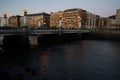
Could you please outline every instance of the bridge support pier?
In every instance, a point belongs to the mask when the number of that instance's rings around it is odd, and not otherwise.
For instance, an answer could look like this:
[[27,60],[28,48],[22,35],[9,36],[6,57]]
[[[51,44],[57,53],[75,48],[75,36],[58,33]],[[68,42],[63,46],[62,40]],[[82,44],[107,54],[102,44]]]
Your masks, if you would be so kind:
[[4,45],[3,44],[3,40],[4,36],[0,36],[0,46]]
[[31,48],[32,46],[35,47],[33,46],[38,46],[39,42],[38,44],[38,36],[29,36],[29,40]]

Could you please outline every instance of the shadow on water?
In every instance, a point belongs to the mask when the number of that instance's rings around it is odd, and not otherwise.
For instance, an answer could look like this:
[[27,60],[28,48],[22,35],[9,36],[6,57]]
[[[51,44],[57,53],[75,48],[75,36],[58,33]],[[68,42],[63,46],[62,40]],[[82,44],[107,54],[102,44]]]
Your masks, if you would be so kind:
[[50,43],[48,42],[50,44],[44,43],[40,45],[38,46],[40,47],[34,48],[26,48],[14,47],[13,49],[12,45],[10,49],[10,47],[6,49],[2,49],[3,52],[0,55],[0,80],[47,80],[48,73],[47,69],[49,56],[48,52],[48,48],[52,47],[53,46],[62,46],[70,44],[74,41],[71,40],[71,41],[64,40],[66,41],[60,41],[55,43],[53,42]]
[[42,49],[44,49],[56,46],[61,46],[68,45],[72,43],[78,41],[82,41],[77,37],[73,37],[75,38],[69,37],[63,38],[62,36],[62,39],[57,38],[54,40],[55,39],[51,40],[48,40],[50,39],[42,41],[42,44],[41,41],[38,47]]
[[119,74],[120,70],[119,68],[120,64],[119,52],[120,54],[120,42],[108,41],[85,40],[81,40],[75,41],[77,40],[71,40],[67,39],[62,41],[50,43],[52,41],[46,41],[46,43],[42,43],[39,47],[31,48],[27,50],[23,48],[19,48],[9,49],[4,51],[3,54],[0,54],[0,80],[120,80],[120,76],[119,78],[120,72]]

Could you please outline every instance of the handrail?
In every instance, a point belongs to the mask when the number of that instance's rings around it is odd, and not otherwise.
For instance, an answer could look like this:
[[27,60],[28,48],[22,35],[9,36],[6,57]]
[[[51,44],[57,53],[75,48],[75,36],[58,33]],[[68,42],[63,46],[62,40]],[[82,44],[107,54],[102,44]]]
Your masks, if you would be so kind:
[[0,34],[14,34],[12,35],[17,34],[56,34],[60,32],[65,33],[78,33],[79,32],[81,33],[84,32],[82,33],[86,32],[90,32],[90,30],[68,30],[70,29],[66,30],[50,30],[52,29],[48,30],[44,30],[30,29],[0,29]]

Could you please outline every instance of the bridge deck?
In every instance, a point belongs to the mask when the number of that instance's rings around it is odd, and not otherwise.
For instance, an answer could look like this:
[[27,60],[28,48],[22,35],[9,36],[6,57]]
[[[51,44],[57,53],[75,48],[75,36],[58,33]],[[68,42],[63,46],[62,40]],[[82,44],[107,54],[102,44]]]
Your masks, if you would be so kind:
[[64,33],[62,34],[70,33],[68,34],[73,33],[87,33],[91,31],[92,30],[41,30],[27,29],[28,30],[22,29],[0,29],[0,35],[23,35],[27,34],[28,35],[35,35],[48,34],[53,34]]

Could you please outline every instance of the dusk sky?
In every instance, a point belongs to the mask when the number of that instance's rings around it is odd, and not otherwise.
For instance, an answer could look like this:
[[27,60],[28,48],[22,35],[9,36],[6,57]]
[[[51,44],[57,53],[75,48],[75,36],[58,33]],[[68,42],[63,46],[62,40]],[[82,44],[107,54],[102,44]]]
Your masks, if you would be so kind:
[[116,10],[119,9],[120,9],[120,0],[0,0],[0,17],[2,17],[5,11],[8,15],[8,16],[15,15],[23,15],[23,10],[26,8],[27,9],[29,14],[33,13],[46,12],[48,13],[53,12],[62,11],[66,9],[77,8],[85,9],[86,10],[95,14],[99,15],[103,17],[106,17],[116,14]]

